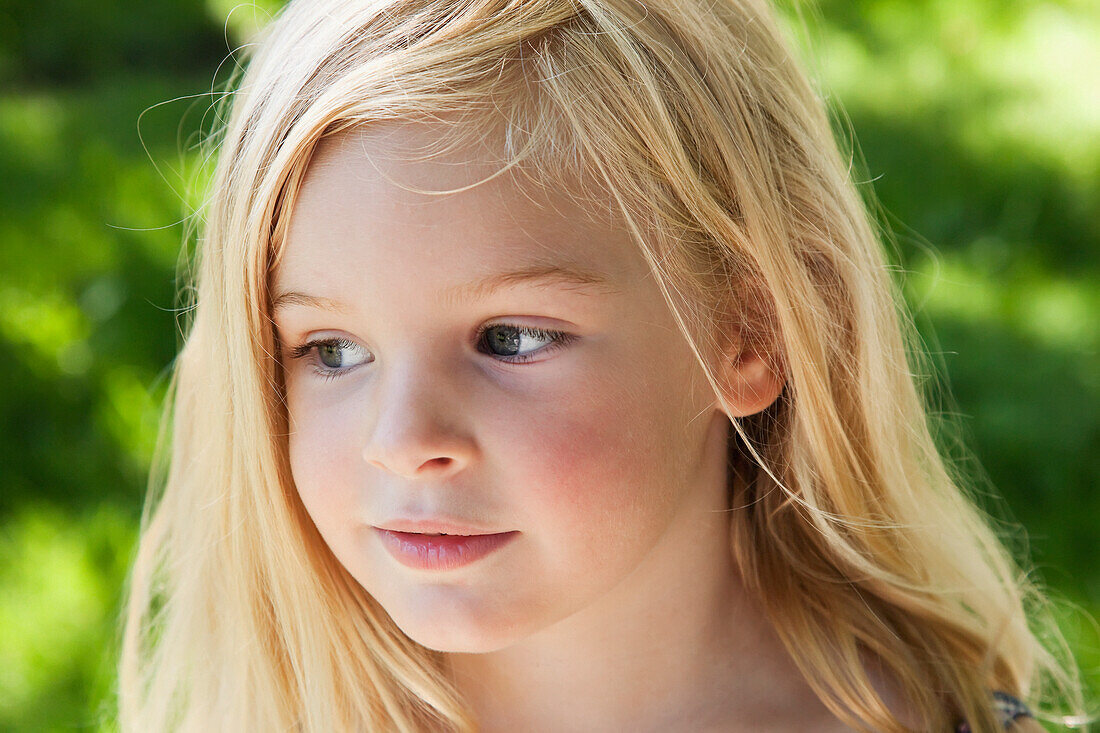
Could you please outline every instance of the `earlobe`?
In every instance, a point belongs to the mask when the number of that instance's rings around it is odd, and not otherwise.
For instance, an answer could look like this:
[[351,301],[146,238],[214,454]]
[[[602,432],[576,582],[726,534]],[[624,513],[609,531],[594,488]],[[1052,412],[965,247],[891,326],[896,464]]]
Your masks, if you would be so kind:
[[730,418],[744,417],[758,413],[772,405],[779,396],[785,384],[785,376],[766,354],[755,349],[747,348],[733,354],[727,359],[725,373],[724,395],[726,404],[724,410]]

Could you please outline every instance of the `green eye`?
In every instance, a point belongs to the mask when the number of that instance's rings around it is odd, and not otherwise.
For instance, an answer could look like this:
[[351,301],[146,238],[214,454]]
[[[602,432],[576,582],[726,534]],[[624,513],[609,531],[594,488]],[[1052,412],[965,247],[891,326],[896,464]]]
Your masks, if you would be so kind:
[[317,351],[319,360],[327,367],[337,369],[345,366],[343,356],[341,351],[344,347],[340,344],[333,342],[317,344]]
[[374,359],[361,346],[347,339],[334,338],[308,342],[292,350],[290,356],[296,359],[305,357],[315,349],[317,353],[317,363],[312,365],[316,372],[327,378],[333,378],[339,376],[364,363],[368,363]]
[[[566,333],[510,324],[493,324],[483,328],[479,333],[479,350],[483,342],[485,348],[481,350],[494,356],[502,357],[503,362],[520,363],[527,361],[535,355],[559,348],[576,337]],[[538,347],[541,340],[545,345],[538,348],[526,348],[531,346]]]

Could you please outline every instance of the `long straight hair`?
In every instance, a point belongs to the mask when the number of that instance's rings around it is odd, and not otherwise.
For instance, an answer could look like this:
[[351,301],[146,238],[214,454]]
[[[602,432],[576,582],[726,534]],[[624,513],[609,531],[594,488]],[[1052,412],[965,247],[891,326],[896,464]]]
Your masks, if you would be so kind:
[[938,452],[915,375],[926,371],[873,225],[834,137],[826,110],[785,42],[772,7],[759,0],[294,0],[267,26],[234,90],[203,215],[189,328],[175,368],[132,575],[120,667],[120,720],[123,730],[477,730],[471,712],[448,678],[445,656],[411,641],[330,553],[297,497],[288,461],[288,425],[268,285],[311,154],[322,137],[355,127],[414,119],[456,119],[448,144],[488,140],[505,152],[501,165],[614,206],[645,258],[719,400],[724,345],[733,338],[771,353],[787,385],[776,403],[759,415],[731,421],[729,461],[732,551],[750,592],[758,596],[782,640],[815,692],[836,715],[858,730],[905,731],[871,681],[870,658],[896,681],[924,730],[946,730],[963,717],[978,731],[996,730],[989,690],[1013,692],[1038,708],[1050,701],[1080,709],[1079,682],[1054,623],[1043,594],[1033,586]]

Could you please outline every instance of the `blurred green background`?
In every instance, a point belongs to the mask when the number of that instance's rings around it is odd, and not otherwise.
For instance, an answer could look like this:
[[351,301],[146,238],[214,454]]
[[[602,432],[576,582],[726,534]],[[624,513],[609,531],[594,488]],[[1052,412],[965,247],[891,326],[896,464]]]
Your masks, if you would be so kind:
[[[168,368],[178,343],[174,278],[191,178],[198,166],[195,131],[211,123],[209,91],[235,63],[229,51],[244,42],[266,13],[225,0],[1,1],[0,8],[0,499],[0,730],[65,730],[107,727],[123,576],[129,563]],[[1007,513],[1025,526],[1040,576],[1066,605],[1060,616],[1096,697],[1100,687],[1100,636],[1082,610],[1100,619],[1100,490],[1100,8],[1092,0],[823,0],[795,36],[809,46],[826,95],[843,106],[866,165],[861,177],[876,191],[897,241],[898,265],[908,299],[955,395],[952,411],[974,456],[963,467],[974,476],[983,470],[1006,501]]]

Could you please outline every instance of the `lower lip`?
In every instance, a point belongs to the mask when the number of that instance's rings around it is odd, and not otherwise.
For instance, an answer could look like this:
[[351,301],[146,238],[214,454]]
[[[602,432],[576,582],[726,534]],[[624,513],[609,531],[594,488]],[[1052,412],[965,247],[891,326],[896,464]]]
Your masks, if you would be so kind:
[[433,536],[375,528],[381,536],[382,543],[390,554],[399,562],[411,568],[425,570],[451,570],[468,565],[488,555],[506,544],[517,535],[518,531],[494,534],[469,536],[451,535]]

